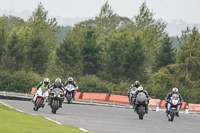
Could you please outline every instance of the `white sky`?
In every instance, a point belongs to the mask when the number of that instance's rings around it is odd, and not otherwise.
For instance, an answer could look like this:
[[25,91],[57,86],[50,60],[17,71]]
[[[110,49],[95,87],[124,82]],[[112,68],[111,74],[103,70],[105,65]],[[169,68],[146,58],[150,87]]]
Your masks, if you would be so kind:
[[[106,1],[108,1],[115,13],[121,16],[125,16],[131,18],[132,18],[139,13],[139,8],[145,0],[0,0],[0,16],[4,14],[18,16],[26,20],[28,19],[31,14],[35,9],[40,2],[42,3],[49,16],[59,18],[76,18],[78,17],[83,18],[89,18],[94,17],[99,13],[101,8]],[[155,13],[154,19],[162,19],[168,23],[173,22],[176,20],[181,20],[190,23],[195,24],[200,23],[200,0],[146,0],[148,8]]]
[[[25,10],[35,11],[34,10],[41,1],[46,11],[47,10],[48,10],[50,16],[73,17],[93,17],[99,13],[102,6],[106,1],[108,1],[112,8],[117,14],[131,18],[133,18],[133,16],[138,14],[140,5],[145,1],[143,0],[0,0],[0,10],[9,12],[12,10],[19,13]],[[190,23],[200,23],[200,0],[146,0],[147,4],[151,11],[154,11],[156,19],[161,18],[166,21],[170,22],[174,20],[180,20],[180,19]]]

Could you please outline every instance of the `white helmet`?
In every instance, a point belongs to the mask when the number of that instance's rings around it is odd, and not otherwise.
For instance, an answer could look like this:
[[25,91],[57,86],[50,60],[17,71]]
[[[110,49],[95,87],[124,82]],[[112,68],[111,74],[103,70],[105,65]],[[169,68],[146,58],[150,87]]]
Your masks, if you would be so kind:
[[139,91],[143,91],[143,87],[142,86],[138,87],[137,91],[138,90]]
[[173,88],[172,91],[172,93],[178,93],[178,88]]
[[44,80],[44,84],[47,85],[51,82],[50,81],[49,78],[45,78]]
[[70,77],[69,76],[68,81],[73,81],[73,79],[74,78]]
[[61,79],[59,78],[58,77],[55,81],[55,83],[61,83]]

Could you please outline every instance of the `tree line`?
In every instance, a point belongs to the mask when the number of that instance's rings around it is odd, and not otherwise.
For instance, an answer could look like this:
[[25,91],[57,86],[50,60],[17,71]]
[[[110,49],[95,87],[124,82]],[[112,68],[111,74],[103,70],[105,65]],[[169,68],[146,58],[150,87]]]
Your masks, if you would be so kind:
[[60,27],[55,18],[47,18],[48,13],[40,3],[27,22],[20,18],[12,16],[4,16],[0,17],[0,90],[20,92],[25,92],[29,93],[32,86],[36,86],[44,77],[49,77],[52,83],[58,77],[62,78],[63,83],[69,76],[73,76],[79,86],[81,92],[102,92],[111,94],[114,91],[126,92],[129,87],[135,80],[139,80],[152,97],[163,99],[168,92],[174,87],[178,88],[185,101],[190,102],[200,103],[200,79],[199,81],[200,74],[199,70],[200,66],[200,34],[196,27],[190,28],[186,27],[182,32],[182,36],[176,38],[181,48],[177,49],[165,29],[167,25],[162,19],[158,20],[154,19],[154,13],[150,11],[145,2],[139,8],[139,13],[131,19],[129,18],[120,16],[113,11],[107,1],[102,7],[99,14],[92,18],[76,24],[72,27]]

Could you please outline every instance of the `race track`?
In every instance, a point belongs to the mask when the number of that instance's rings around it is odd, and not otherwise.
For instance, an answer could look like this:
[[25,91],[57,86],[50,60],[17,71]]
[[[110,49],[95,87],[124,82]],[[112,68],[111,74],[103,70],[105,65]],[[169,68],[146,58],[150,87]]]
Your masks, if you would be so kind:
[[192,114],[180,114],[179,118],[175,117],[174,122],[169,122],[166,117],[164,112],[149,111],[149,114],[145,115],[143,120],[139,120],[138,115],[134,113],[132,109],[128,109],[108,107],[96,106],[92,105],[70,104],[63,104],[63,108],[59,109],[56,114],[52,114],[50,107],[46,104],[44,108],[41,108],[37,111],[33,111],[33,104],[29,101],[24,101],[10,100],[0,99],[0,101],[6,104],[22,111],[40,116],[44,116],[59,122],[63,124],[77,126],[75,127],[80,127],[94,133],[152,133],[167,133],[171,132],[178,133],[200,133],[200,116]]

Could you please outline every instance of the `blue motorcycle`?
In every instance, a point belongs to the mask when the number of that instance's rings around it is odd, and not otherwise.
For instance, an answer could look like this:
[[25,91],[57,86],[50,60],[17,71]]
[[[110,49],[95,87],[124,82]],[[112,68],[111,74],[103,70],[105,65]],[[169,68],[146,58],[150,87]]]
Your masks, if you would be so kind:
[[73,100],[75,92],[75,88],[72,84],[68,84],[65,88],[65,96],[68,104],[72,103],[72,98]]
[[173,94],[172,97],[171,97],[169,102],[171,106],[169,112],[170,110],[169,115],[166,116],[168,116],[168,120],[172,122],[174,120],[174,116],[176,116],[177,112],[177,108],[180,104],[180,100],[178,94]]

